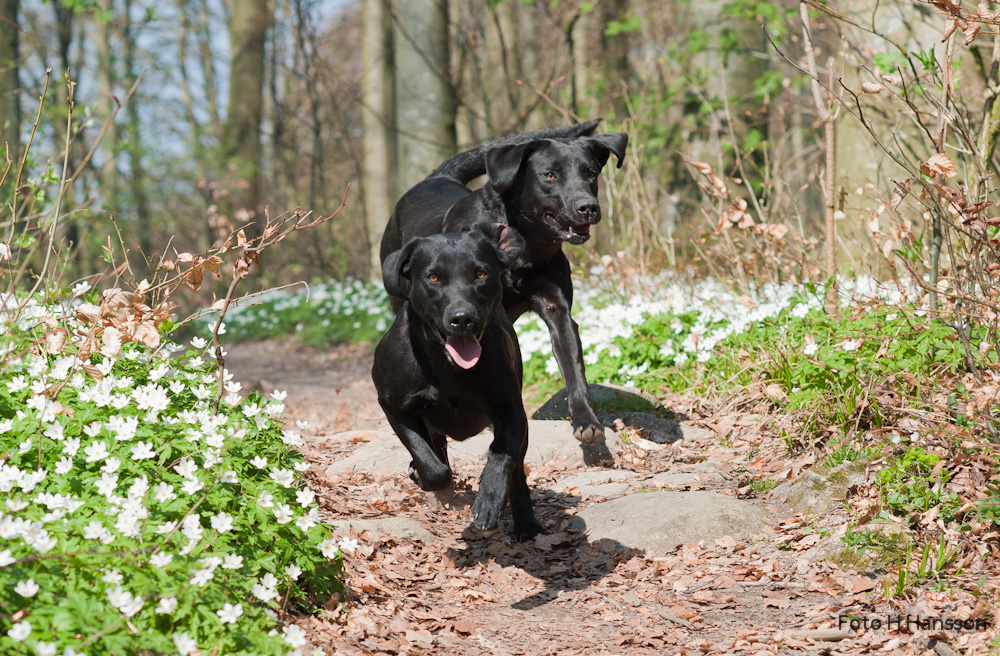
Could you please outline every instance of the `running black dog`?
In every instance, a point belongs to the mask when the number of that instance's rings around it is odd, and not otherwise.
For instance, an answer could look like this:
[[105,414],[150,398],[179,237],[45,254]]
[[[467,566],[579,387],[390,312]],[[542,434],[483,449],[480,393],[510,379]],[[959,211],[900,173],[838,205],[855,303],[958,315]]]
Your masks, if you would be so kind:
[[453,481],[447,453],[446,435],[462,441],[492,425],[495,432],[472,511],[476,524],[483,529],[494,529],[509,497],[517,539],[527,540],[544,531],[534,516],[524,470],[524,458],[527,448],[527,419],[521,398],[522,362],[516,335],[500,301],[510,258],[519,256],[524,240],[505,225],[488,225],[463,232],[415,238],[383,262],[383,281],[390,295],[404,300],[394,322],[376,348],[372,373],[380,404],[395,432],[412,456],[410,477],[424,490],[443,490]]
[[[475,225],[504,224],[514,229],[525,239],[525,250],[511,261],[510,275],[504,283],[503,306],[512,321],[529,310],[538,314],[549,328],[553,350],[566,384],[575,438],[588,445],[602,441],[605,432],[596,415],[587,383],[578,328],[570,313],[573,295],[569,263],[561,249],[562,243],[581,244],[589,239],[591,227],[602,219],[597,195],[598,175],[613,152],[621,166],[628,140],[625,132],[591,136],[599,120],[573,126],[508,137],[451,158],[405,194],[397,204],[381,241],[382,262],[417,237],[465,230]],[[465,183],[487,172],[490,181],[479,190],[470,191]],[[389,290],[394,309],[399,309],[403,299]]]

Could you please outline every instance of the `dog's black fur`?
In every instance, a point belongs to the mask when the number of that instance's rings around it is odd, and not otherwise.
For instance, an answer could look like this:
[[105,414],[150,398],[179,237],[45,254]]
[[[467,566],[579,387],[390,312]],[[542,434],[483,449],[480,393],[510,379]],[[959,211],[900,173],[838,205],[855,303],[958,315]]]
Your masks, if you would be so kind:
[[[524,458],[527,447],[527,420],[521,397],[522,363],[516,335],[500,301],[510,258],[518,256],[525,242],[505,225],[489,225],[464,232],[416,238],[385,259],[382,278],[389,294],[404,300],[394,322],[376,348],[372,375],[381,405],[393,429],[412,456],[410,477],[424,490],[441,490],[451,486],[452,476],[447,454],[446,435],[461,441],[493,425],[494,437],[471,511],[477,525],[485,529],[495,528],[509,497],[516,537],[521,540],[531,539],[543,530],[534,515],[524,470]],[[482,352],[475,358],[475,341]]]
[[[613,133],[591,136],[599,120],[573,126],[509,137],[453,157],[402,196],[394,210],[381,242],[382,262],[417,237],[460,231],[474,226],[498,223],[512,227],[525,239],[525,250],[511,261],[511,272],[504,285],[503,306],[512,321],[529,310],[537,313],[549,328],[553,349],[568,390],[568,398],[575,438],[588,445],[602,441],[605,431],[596,416],[586,379],[578,328],[570,313],[573,295],[569,264],[561,248],[563,241],[578,245],[589,239],[591,226],[601,220],[601,210],[597,197],[598,175],[613,152],[621,167],[628,141],[626,133]],[[485,171],[490,181],[480,189],[471,192],[465,184]],[[403,299],[389,290],[393,308],[398,311]]]

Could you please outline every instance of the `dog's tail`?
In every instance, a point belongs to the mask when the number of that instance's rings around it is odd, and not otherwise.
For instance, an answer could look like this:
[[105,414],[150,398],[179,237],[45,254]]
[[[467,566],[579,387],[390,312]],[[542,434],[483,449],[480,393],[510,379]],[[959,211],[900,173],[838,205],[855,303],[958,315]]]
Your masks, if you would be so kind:
[[566,126],[507,136],[458,154],[447,160],[434,171],[429,177],[435,177],[439,176],[453,179],[465,184],[486,173],[486,152],[495,146],[525,143],[538,139],[571,139],[592,135],[602,119],[596,119],[587,122]]

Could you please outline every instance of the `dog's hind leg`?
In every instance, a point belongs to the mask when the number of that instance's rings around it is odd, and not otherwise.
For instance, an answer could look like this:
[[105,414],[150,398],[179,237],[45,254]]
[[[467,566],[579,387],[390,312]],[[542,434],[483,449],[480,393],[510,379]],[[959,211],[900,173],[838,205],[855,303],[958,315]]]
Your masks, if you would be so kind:
[[452,480],[452,473],[447,459],[445,435],[430,432],[422,420],[417,416],[394,410],[379,400],[390,424],[413,459],[410,465],[410,478],[422,489],[429,491],[438,491],[450,487]]

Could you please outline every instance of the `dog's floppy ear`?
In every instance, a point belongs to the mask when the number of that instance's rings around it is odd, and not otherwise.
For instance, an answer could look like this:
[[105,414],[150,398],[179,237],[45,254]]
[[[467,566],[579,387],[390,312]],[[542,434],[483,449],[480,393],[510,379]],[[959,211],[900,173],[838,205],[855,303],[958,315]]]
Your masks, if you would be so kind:
[[617,159],[617,168],[621,168],[623,164],[626,149],[628,141],[628,137],[627,133],[618,132],[620,133],[607,133],[589,137],[584,140],[602,168],[607,162],[611,153],[614,153]]
[[528,155],[537,147],[537,140],[525,143],[513,145],[503,145],[490,149],[486,155],[486,169],[490,184],[497,193],[503,195],[513,187]]
[[482,230],[486,235],[496,246],[501,256],[503,262],[506,266],[512,261],[517,259],[523,252],[526,245],[525,240],[521,234],[515,229],[505,224],[499,223],[492,223],[481,226]]
[[412,287],[412,282],[410,276],[410,261],[414,248],[415,241],[411,241],[404,248],[389,255],[383,263],[382,268],[383,285],[389,295],[405,299],[409,299]]

